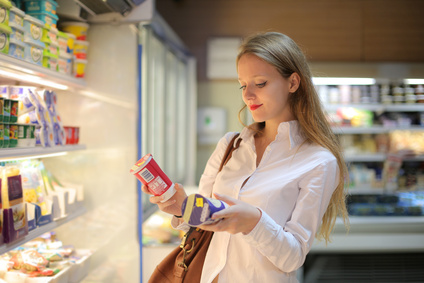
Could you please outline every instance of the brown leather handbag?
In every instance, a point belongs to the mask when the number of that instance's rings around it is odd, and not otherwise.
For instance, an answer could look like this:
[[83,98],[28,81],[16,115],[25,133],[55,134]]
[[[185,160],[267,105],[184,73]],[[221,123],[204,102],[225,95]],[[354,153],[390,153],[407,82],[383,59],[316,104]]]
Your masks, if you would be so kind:
[[[184,282],[191,283],[195,283],[200,282],[201,275],[206,254],[213,235],[213,232],[200,229],[192,226],[182,239],[180,246],[176,248],[161,261],[153,272],[148,282],[151,283],[180,283]],[[232,155],[233,150],[237,149],[240,145],[241,139],[238,140],[234,147],[234,142],[239,135],[238,132],[232,139],[227,148],[223,158],[218,172],[221,171]]]

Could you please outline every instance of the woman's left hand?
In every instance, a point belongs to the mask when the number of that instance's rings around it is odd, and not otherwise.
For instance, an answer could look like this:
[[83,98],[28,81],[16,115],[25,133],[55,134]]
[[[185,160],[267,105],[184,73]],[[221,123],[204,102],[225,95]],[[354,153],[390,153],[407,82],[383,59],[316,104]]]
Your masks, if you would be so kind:
[[250,233],[259,221],[262,213],[259,209],[245,202],[223,195],[214,193],[216,199],[223,201],[229,205],[227,208],[217,212],[212,215],[212,219],[222,219],[216,223],[205,225],[201,225],[200,228],[206,230],[217,232],[224,231],[228,232],[232,234],[240,233],[246,234]]

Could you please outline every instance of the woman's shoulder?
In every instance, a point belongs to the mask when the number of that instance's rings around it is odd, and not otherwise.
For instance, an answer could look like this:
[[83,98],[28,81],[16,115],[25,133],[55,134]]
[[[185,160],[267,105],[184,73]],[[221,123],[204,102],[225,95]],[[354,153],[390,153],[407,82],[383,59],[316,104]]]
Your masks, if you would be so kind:
[[301,149],[304,157],[310,159],[315,160],[319,162],[332,162],[336,161],[337,163],[337,160],[333,153],[328,149],[324,147],[317,144],[305,144],[300,148],[304,147],[303,148],[303,150]]

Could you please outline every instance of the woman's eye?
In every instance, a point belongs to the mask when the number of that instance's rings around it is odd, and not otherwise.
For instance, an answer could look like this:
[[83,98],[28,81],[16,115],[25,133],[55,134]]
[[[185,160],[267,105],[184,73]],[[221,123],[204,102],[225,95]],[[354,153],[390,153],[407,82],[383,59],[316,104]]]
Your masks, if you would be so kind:
[[241,86],[240,89],[243,90],[247,87],[244,85],[245,86]]
[[265,83],[256,84],[257,87],[262,88],[266,85],[267,82],[263,82]]

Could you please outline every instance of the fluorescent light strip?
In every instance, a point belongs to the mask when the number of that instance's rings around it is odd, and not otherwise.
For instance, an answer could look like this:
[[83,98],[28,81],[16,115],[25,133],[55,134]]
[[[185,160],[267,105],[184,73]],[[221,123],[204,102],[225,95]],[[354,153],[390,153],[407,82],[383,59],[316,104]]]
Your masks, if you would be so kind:
[[316,78],[318,77],[313,77],[312,80],[315,86],[316,85],[371,85],[375,84],[376,80],[372,78],[357,78],[337,77],[322,77]]
[[2,76],[7,77],[12,79],[16,79],[20,81],[24,81],[26,82],[39,84],[45,86],[54,88],[62,90],[67,90],[68,86],[61,84],[60,84],[47,80],[40,79],[39,77],[31,75],[16,74],[16,73],[5,71],[0,69],[0,76]]
[[67,154],[67,152],[57,152],[59,153],[44,154],[27,156],[19,157],[18,157],[0,158],[0,162],[11,161],[20,160],[35,159],[39,158],[52,157],[63,156]]
[[404,79],[404,83],[408,85],[422,85],[420,84],[424,85],[424,79],[414,79],[408,78],[410,79]]

